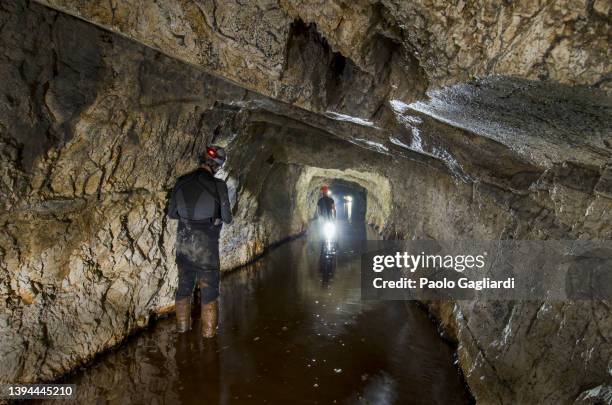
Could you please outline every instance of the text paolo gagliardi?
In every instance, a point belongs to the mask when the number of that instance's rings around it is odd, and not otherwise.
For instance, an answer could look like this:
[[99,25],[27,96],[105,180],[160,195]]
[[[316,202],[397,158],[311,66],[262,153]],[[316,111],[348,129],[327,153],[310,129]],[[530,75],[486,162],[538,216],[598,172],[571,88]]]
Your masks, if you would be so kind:
[[[514,289],[514,278],[512,277],[501,280],[494,280],[488,277],[479,277],[476,273],[467,278],[469,271],[476,272],[486,267],[487,252],[477,255],[451,255],[429,254],[422,253],[418,254],[411,254],[407,252],[396,252],[395,254],[381,255],[372,256],[372,271],[381,275],[372,278],[372,286],[377,289],[469,289],[473,290],[494,289]],[[392,269],[404,272],[414,273],[419,270],[450,269],[458,273],[465,274],[467,277],[430,277],[426,275],[420,275],[416,278],[412,275],[389,280],[382,277],[382,272]]]

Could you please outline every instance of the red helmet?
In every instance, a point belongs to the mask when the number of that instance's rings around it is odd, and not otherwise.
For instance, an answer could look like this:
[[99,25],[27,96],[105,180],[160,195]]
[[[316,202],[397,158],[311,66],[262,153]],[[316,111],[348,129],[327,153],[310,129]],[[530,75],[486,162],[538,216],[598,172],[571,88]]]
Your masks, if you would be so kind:
[[325,186],[322,186],[320,190],[322,194],[327,194],[329,190],[329,187],[327,185],[323,185]]

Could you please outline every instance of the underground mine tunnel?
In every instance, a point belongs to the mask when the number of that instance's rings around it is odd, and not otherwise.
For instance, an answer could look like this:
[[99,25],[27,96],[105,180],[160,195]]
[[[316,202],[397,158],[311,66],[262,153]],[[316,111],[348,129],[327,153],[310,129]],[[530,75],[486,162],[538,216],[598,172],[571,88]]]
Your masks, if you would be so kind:
[[[3,0],[0,4],[0,272],[0,379],[3,401],[23,398],[23,384],[69,384],[78,403],[164,403],[589,404],[612,403],[612,324],[609,295],[560,297],[556,291],[506,300],[495,292],[468,299],[363,299],[367,253],[399,241],[441,245],[455,241],[517,242],[526,247],[566,246],[589,270],[572,269],[572,283],[588,276],[591,284],[607,285],[612,232],[612,101],[610,97],[610,3],[606,1],[341,1],[91,0]],[[192,330],[177,334],[174,314],[178,272],[174,257],[178,223],[166,215],[177,178],[196,169],[207,144],[224,147],[228,158],[215,175],[226,183],[233,221],[220,230],[220,315],[216,338],[203,339],[195,297]],[[329,187],[336,209],[331,253],[326,253],[317,210],[323,184]],[[525,270],[558,283],[569,265],[552,255],[527,252],[541,261]],[[517,284],[525,273],[515,266]],[[507,262],[496,261],[491,272]]]

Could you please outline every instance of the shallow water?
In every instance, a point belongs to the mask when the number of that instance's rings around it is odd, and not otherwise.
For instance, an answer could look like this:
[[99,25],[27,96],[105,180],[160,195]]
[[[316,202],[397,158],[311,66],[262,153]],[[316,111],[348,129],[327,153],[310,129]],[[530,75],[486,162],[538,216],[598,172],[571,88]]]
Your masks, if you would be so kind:
[[191,332],[178,336],[174,333],[174,317],[162,321],[63,382],[77,384],[78,403],[144,403],[148,404],[175,403],[227,404],[232,403],[274,403],[463,404],[470,401],[452,357],[452,350],[438,336],[435,328],[424,312],[412,302],[380,302],[360,300],[360,253],[365,247],[365,239],[375,237],[364,225],[342,222],[339,227],[338,251],[334,259],[320,256],[320,243],[312,236],[297,239],[274,250],[256,263],[222,278],[221,321],[218,336],[214,341],[203,341],[199,336],[199,321]]

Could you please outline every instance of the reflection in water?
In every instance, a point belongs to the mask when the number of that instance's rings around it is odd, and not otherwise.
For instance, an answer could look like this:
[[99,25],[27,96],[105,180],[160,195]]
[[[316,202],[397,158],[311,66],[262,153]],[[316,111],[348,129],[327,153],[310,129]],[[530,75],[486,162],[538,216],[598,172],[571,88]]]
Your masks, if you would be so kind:
[[462,404],[470,402],[456,368],[452,364],[452,350],[442,342],[425,313],[409,302],[360,301],[360,254],[365,248],[366,225],[340,222],[338,251],[331,262],[321,261],[319,241],[303,238],[280,247],[252,266],[230,274],[222,280],[221,326],[216,341],[206,343],[200,339],[199,325],[190,333],[178,337],[174,332],[174,319],[164,320],[66,381],[77,384],[78,403],[203,403],[207,404],[252,403],[359,403]]
[[[179,335],[176,339],[175,364],[177,365],[178,373],[178,395],[182,403],[189,403],[196,399],[189,387],[198,387],[202,390],[203,400],[205,396],[207,402],[216,403],[220,402],[221,383],[220,378],[220,373],[219,350],[217,341],[205,342],[199,339],[197,340],[192,339],[187,335]],[[194,357],[198,358],[198,362],[193,362]],[[184,365],[188,367],[181,367]]]
[[321,279],[321,285],[326,287],[333,278],[337,260],[335,254],[330,254],[326,253],[327,250],[324,242],[321,246],[321,252],[319,262],[319,271]]

